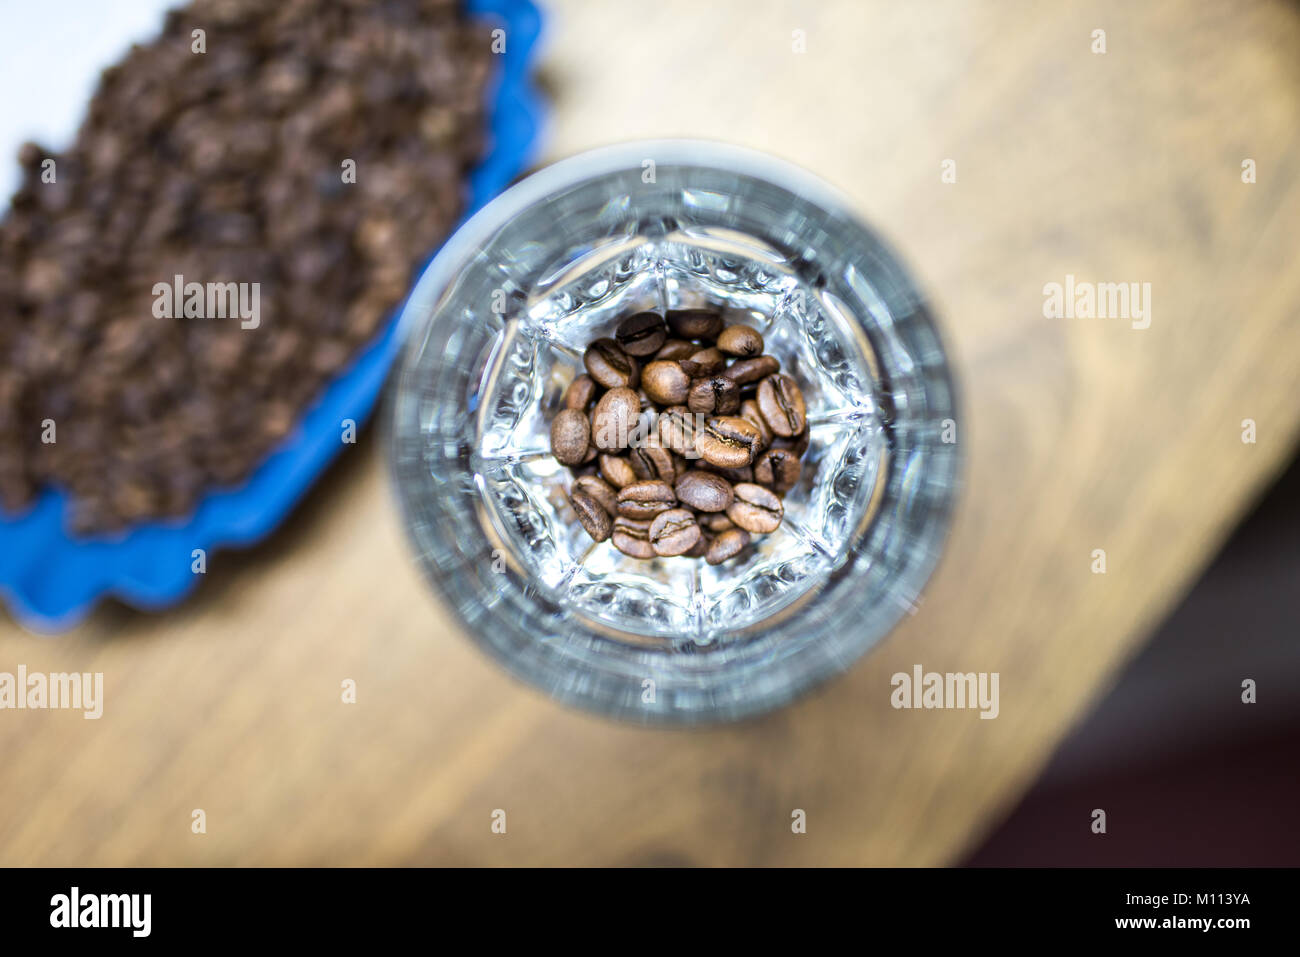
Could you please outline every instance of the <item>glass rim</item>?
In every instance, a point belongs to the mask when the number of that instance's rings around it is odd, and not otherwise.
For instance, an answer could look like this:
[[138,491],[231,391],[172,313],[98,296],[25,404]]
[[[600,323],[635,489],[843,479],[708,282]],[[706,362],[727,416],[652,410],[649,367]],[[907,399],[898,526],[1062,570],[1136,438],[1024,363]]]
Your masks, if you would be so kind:
[[405,345],[423,315],[417,303],[432,304],[486,243],[510,219],[556,192],[582,181],[638,167],[647,159],[664,166],[694,166],[726,170],[787,188],[827,211],[859,222],[847,195],[798,165],[751,148],[705,139],[666,138],[638,140],[597,147],[556,161],[527,175],[494,198],[463,223],[448,239],[417,280],[399,318],[397,341]]

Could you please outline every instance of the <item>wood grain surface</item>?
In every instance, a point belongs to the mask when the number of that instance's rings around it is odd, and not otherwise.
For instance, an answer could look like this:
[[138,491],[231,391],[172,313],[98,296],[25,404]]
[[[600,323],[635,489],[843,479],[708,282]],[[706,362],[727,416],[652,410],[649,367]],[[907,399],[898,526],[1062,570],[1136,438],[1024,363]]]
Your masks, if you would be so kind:
[[[917,614],[850,672],[789,709],[742,725],[703,731],[648,731],[573,712],[512,681],[473,648],[420,582],[397,523],[375,434],[358,443],[273,541],[248,553],[217,555],[192,601],[158,616],[107,606],[76,632],[51,640],[0,624],[0,670],[104,672],[106,702],[100,721],[61,711],[0,711],[0,864],[941,864],[957,861],[1027,786],[1056,743],[1198,573],[1236,520],[1291,453],[1300,434],[1300,241],[1300,12],[1293,3],[940,3],[564,2],[549,5],[544,81],[555,102],[548,158],[631,137],[700,136],[750,145],[798,162],[839,187],[896,247],[935,301],[962,390],[966,486],[948,550]],[[1000,672],[1001,714],[891,709],[889,676],[919,663],[929,670]],[[1151,327],[1137,331],[1125,320],[1043,318],[1043,286],[1069,274],[1084,282],[1151,282]],[[807,811],[807,834],[791,833],[792,809]],[[341,703],[341,681],[356,680],[357,704]],[[1107,550],[1107,574],[1090,571],[1095,548]],[[507,811],[507,834],[491,833],[493,810]],[[207,833],[191,833],[193,809],[206,811]],[[1107,53],[1092,53],[1092,30],[1106,30]],[[1244,159],[1256,161],[1258,182],[1242,183]],[[957,182],[941,183],[943,160],[955,160]],[[1257,443],[1242,443],[1245,418],[1257,422]],[[1234,694],[1241,676],[1224,674],[1224,694]],[[806,53],[793,53],[794,31],[804,30]]]

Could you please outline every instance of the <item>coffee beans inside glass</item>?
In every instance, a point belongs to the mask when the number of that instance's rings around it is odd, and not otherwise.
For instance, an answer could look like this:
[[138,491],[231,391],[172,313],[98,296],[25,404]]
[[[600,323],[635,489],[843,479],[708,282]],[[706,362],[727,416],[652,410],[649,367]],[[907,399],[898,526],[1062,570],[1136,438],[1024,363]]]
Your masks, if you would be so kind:
[[808,445],[805,401],[796,379],[780,372],[780,360],[764,352],[763,335],[749,324],[725,324],[720,308],[637,312],[620,322],[613,337],[595,339],[582,354],[585,370],[563,391],[562,407],[550,424],[551,448],[556,459],[575,473],[568,494],[570,508],[594,544],[609,540],[623,555],[646,560],[683,556],[718,565],[746,552],[755,537],[776,531],[783,518],[782,496],[798,482],[802,469],[799,457]]

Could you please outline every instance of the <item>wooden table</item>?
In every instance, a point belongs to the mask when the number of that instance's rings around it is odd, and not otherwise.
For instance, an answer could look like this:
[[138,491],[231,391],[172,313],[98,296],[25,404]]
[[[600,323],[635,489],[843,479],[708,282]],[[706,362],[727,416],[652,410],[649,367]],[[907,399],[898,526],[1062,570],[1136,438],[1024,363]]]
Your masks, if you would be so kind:
[[[557,102],[548,156],[633,137],[704,136],[759,147],[804,165],[840,187],[897,247],[937,303],[963,389],[967,485],[948,551],[918,613],[847,675],[792,708],[738,727],[694,732],[647,731],[572,712],[507,678],[468,644],[418,580],[397,525],[374,435],[354,448],[275,540],[244,555],[218,555],[193,601],[155,617],[107,606],[73,634],[50,641],[2,626],[0,670],[104,671],[107,705],[99,722],[68,712],[0,711],[0,864],[284,864],[477,863],[939,864],[958,861],[1030,782],[1056,743],[1196,576],[1233,524],[1292,452],[1300,425],[1300,270],[1296,270],[1300,203],[1300,13],[1292,4],[1080,3],[813,3],[805,9],[752,2],[564,3],[551,10],[545,78]],[[917,664],[939,671],[999,671],[1002,713],[993,721],[967,711],[894,711],[888,678]],[[1151,282],[1152,323],[1043,317],[1044,285],[1070,274],[1084,282]],[[792,809],[807,811],[807,834],[791,833]],[[493,810],[507,810],[507,834],[491,832]],[[1106,54],[1091,53],[1093,29],[1106,30]],[[343,680],[356,680],[357,704],[341,702]],[[1096,548],[1106,549],[1107,574],[1091,573]],[[1242,183],[1244,159],[1256,161],[1258,182]],[[195,808],[206,811],[206,834],[190,830]],[[1257,442],[1242,443],[1242,420],[1256,422]],[[943,160],[955,160],[956,183],[942,183]],[[806,53],[792,53],[796,30],[804,31]]]

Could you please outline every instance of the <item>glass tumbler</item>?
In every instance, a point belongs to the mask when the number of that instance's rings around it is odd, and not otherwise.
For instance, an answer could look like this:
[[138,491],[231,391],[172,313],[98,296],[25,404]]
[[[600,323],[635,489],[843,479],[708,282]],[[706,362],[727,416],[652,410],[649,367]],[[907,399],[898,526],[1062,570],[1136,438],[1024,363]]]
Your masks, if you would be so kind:
[[[779,706],[854,662],[912,609],[935,564],[951,517],[958,465],[953,385],[934,323],[918,290],[880,239],[853,216],[839,194],[798,168],[749,150],[696,141],[644,141],[602,149],[556,163],[510,189],[465,223],[426,270],[409,299],[400,324],[405,345],[389,407],[388,442],[397,497],[418,564],[475,641],[513,673],[565,702],[647,724],[689,724],[738,719]],[[549,426],[591,340],[608,335],[629,313],[707,306],[721,309],[727,322],[751,324],[805,393],[809,439],[800,483],[784,496],[785,521],[740,556],[716,567],[684,556],[642,562],[589,538],[566,501],[573,474],[550,455]]]

